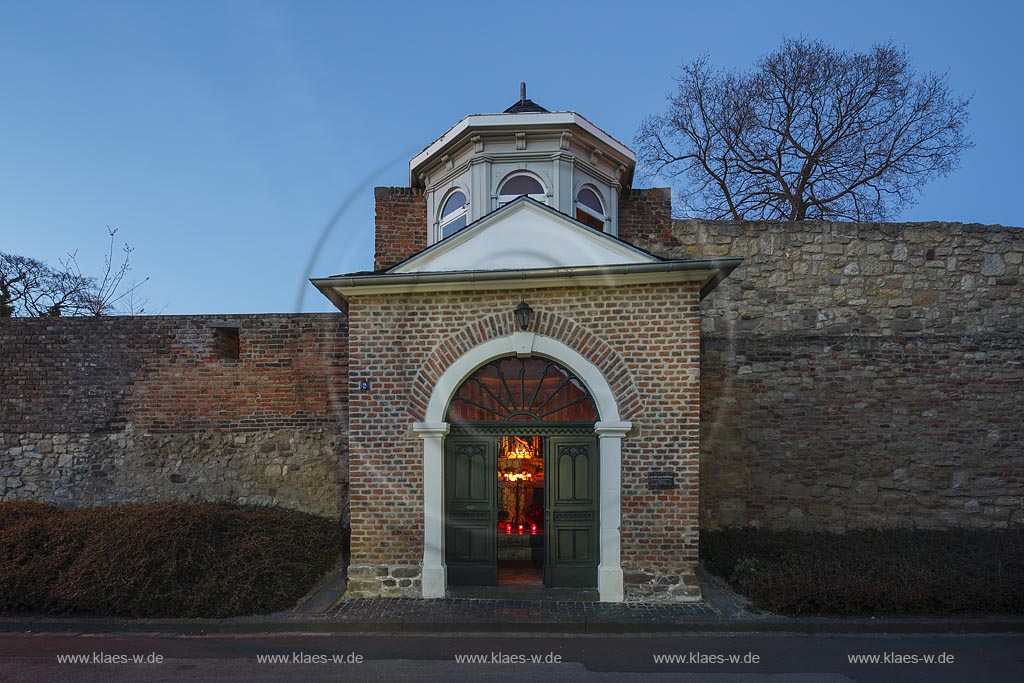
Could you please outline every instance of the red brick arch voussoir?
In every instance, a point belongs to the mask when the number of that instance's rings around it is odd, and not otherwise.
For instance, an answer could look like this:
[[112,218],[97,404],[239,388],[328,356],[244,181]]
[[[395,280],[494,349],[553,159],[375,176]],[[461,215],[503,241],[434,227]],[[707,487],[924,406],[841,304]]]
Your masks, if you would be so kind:
[[[547,311],[539,311],[533,324],[533,329],[537,334],[555,339],[574,349],[599,369],[611,388],[618,406],[620,420],[631,420],[641,411],[641,404],[637,387],[631,372],[621,355],[595,334],[569,318]],[[442,341],[420,366],[412,383],[407,413],[415,420],[422,420],[425,415],[432,391],[446,369],[471,349],[493,339],[509,335],[516,329],[512,312],[505,311],[480,318]]]

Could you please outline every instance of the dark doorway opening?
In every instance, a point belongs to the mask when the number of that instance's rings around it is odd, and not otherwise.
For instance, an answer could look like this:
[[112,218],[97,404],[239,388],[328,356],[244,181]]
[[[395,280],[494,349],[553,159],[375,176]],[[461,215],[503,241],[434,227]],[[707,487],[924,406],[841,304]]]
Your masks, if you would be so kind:
[[543,585],[545,554],[544,520],[545,516],[543,436],[500,436],[497,462],[498,508],[498,534],[497,539],[498,585]]
[[593,426],[598,419],[593,400],[584,384],[565,368],[551,360],[535,357],[505,357],[483,365],[460,385],[448,407],[447,418],[452,427],[445,441],[445,559],[448,587],[470,587],[516,591],[582,589],[591,591],[596,588],[599,553],[598,449]]

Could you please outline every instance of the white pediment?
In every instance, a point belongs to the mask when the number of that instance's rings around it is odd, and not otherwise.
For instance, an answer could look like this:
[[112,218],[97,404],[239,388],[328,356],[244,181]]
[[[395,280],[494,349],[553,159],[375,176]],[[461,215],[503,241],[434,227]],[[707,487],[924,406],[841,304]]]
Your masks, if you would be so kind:
[[604,233],[587,227],[532,199],[522,197],[482,218],[463,230],[390,269],[388,273],[416,273],[462,271],[526,269],[652,263],[659,259]]

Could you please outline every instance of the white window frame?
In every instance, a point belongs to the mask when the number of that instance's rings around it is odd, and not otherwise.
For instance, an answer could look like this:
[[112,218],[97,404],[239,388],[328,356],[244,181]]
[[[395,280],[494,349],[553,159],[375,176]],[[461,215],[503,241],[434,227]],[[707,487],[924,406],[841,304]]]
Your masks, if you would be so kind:
[[[604,227],[601,229],[606,231],[609,219],[607,211],[604,207],[606,203],[600,191],[592,185],[587,184],[579,188],[574,199],[574,204],[577,210],[581,210],[588,215],[600,221]],[[590,207],[581,202],[579,196],[584,190],[589,190],[594,193],[598,200],[598,202],[602,207],[602,213],[598,214]]]
[[[452,235],[445,236],[444,232],[445,227],[462,217],[466,217],[466,223],[468,226],[468,210],[470,202],[469,193],[464,189],[460,187],[455,187],[445,194],[438,210],[437,233],[437,242]],[[446,215],[441,215],[448,202],[456,193],[462,193],[466,200],[465,204],[459,208]],[[466,226],[451,234],[454,235]]]
[[547,204],[547,186],[537,174],[527,171],[521,170],[517,170],[505,175],[498,184],[498,192],[497,196],[498,208],[524,195],[519,195],[501,194],[501,188],[512,179],[519,176],[526,176],[538,182],[542,188],[542,192],[538,194],[529,194],[525,195],[543,204]]

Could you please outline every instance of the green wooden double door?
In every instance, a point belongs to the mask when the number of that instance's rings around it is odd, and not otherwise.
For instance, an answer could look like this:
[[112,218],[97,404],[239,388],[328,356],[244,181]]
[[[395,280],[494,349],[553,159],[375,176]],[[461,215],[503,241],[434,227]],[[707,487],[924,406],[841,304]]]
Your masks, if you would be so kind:
[[[584,436],[549,436],[544,438],[544,497],[545,541],[544,584],[549,587],[596,588],[599,561],[598,454],[596,438]],[[449,585],[498,585],[498,484],[497,461],[499,436],[481,436],[451,436],[446,440],[445,475],[445,553]]]

